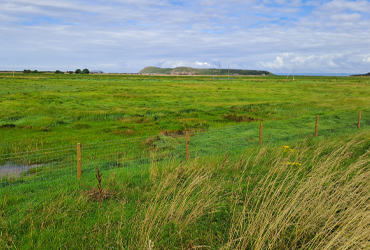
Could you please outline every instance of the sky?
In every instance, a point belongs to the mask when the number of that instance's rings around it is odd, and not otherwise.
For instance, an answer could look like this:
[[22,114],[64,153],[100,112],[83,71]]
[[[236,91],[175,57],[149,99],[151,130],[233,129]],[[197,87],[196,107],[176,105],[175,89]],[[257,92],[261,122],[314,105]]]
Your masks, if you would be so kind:
[[330,74],[353,74],[370,72],[370,1],[360,0],[356,1],[342,0],[314,1],[296,0],[190,0],[185,1],[165,0],[61,0],[57,1],[51,0],[0,0],[0,70],[19,70],[28,69],[35,70],[65,71],[78,69],[101,70],[105,72],[136,73],[147,66],[168,67],[188,66],[198,68],[218,68],[219,64],[224,68],[266,70],[276,74],[283,74],[292,70],[295,63],[295,73]]

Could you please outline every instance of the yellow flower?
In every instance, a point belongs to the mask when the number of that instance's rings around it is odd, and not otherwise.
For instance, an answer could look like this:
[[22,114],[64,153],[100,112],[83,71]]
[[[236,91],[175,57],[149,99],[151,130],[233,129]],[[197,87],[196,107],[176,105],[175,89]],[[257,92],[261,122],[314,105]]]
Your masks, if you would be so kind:
[[303,165],[301,163],[297,162],[287,162],[287,165],[292,166],[296,166],[297,167]]

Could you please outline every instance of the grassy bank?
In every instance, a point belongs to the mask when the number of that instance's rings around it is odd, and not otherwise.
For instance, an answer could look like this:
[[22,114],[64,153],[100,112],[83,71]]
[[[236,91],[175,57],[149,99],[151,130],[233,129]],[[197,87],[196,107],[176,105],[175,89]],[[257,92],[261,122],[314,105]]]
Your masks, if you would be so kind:
[[350,133],[344,136],[324,139],[312,138],[286,145],[257,147],[249,148],[237,155],[228,154],[198,158],[189,162],[174,160],[166,162],[153,162],[141,168],[102,169],[101,203],[94,172],[90,173],[79,182],[71,178],[60,176],[65,180],[56,182],[37,182],[1,189],[1,246],[17,249],[53,249],[57,248],[84,249],[192,249],[200,248],[217,249],[346,249],[369,247],[370,226],[369,222],[370,176],[369,167],[370,133],[364,130],[361,134]]

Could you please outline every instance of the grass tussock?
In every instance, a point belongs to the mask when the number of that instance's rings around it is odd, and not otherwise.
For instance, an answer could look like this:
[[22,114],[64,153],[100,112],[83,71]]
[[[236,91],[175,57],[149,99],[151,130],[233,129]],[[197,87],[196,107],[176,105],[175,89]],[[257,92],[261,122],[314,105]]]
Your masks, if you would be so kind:
[[[73,186],[56,192],[52,189],[43,191],[47,198],[35,202],[29,198],[15,196],[10,189],[2,199],[2,211],[0,219],[0,226],[3,233],[0,239],[2,246],[19,248],[23,246],[41,249],[59,248],[80,249],[196,249],[200,248],[209,249],[365,249],[370,247],[370,144],[369,133],[363,133],[351,138],[332,138],[320,141],[311,139],[292,145],[284,146],[268,146],[249,149],[240,155],[225,152],[223,156],[202,158],[187,162],[169,161],[165,163],[153,160],[147,169],[124,169],[110,176],[105,172],[97,179],[101,186],[76,193]],[[108,196],[98,199],[105,191]]]
[[221,249],[364,249],[369,247],[370,233],[370,193],[369,150],[364,152],[351,162],[356,150],[362,150],[358,147],[365,143],[368,149],[369,143],[356,138],[344,144],[335,144],[339,142],[326,142],[315,149],[313,152],[304,146],[296,150],[305,153],[297,154],[297,160],[302,161],[301,166],[292,168],[290,164],[286,164],[286,158],[283,154],[275,156],[275,162],[271,165],[267,173],[243,199],[235,202],[233,209],[232,221],[229,231],[229,240]]
[[[185,166],[181,166],[168,173],[153,187],[153,193],[157,194],[151,198],[145,210],[145,216],[141,224],[137,240],[144,245],[149,239],[153,242],[161,238],[161,228],[165,228],[171,219],[176,226],[178,235],[182,236],[193,223],[203,225],[198,222],[210,218],[210,214],[215,213],[217,217],[223,207],[227,207],[228,215],[224,225],[228,232],[226,237],[218,241],[219,249],[348,249],[369,247],[370,233],[370,216],[369,203],[370,199],[369,142],[358,137],[345,142],[327,140],[314,148],[306,142],[296,145],[295,150],[287,151],[280,148],[274,149],[267,147],[260,149],[247,160],[228,159],[228,154],[216,162],[193,161]],[[206,242],[218,242],[210,235],[205,233]],[[209,243],[203,246],[213,247]],[[292,158],[296,164],[291,164]],[[179,246],[185,246],[183,241]],[[150,176],[157,176],[154,172]]]

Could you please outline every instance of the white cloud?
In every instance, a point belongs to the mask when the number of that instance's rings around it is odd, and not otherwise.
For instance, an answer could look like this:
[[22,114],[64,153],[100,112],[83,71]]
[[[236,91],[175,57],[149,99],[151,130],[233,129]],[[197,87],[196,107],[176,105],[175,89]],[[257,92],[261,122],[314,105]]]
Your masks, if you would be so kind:
[[369,62],[370,64],[370,55],[366,55],[365,57],[364,55],[363,61],[365,62]]
[[357,22],[361,19],[362,15],[358,13],[354,13],[350,14],[340,13],[342,14],[335,14],[330,16],[330,18],[332,21],[347,22]]
[[200,62],[196,61],[195,63],[196,67],[210,67],[211,65],[209,63],[205,62]]
[[187,65],[185,65],[185,63],[181,61],[160,61],[153,64],[153,65],[158,67],[165,68],[173,68],[185,66],[189,66]]
[[[307,73],[311,72],[324,73],[332,72],[339,73],[352,73],[359,72],[358,67],[363,64],[362,61],[366,61],[370,62],[370,57],[365,57],[359,54],[355,55],[351,53],[333,54],[316,54],[312,55],[308,54],[288,53],[284,53],[283,55],[279,56],[272,62],[259,62],[260,65],[264,67],[269,68],[270,70],[278,68],[285,70],[279,72],[288,72],[292,67],[294,62],[296,72]],[[363,68],[364,73],[367,68]]]
[[26,0],[14,0],[3,4],[0,10],[0,52],[2,56],[0,63],[0,69],[9,69],[9,65],[18,65],[20,71],[26,68],[72,70],[83,67],[120,72],[136,72],[149,65],[168,67],[186,66],[197,67],[217,67],[220,61],[223,68],[232,67],[250,69],[268,69],[274,72],[285,72],[290,70],[294,61],[301,72],[335,72],[340,71],[352,73],[369,72],[368,66],[370,55],[369,5],[369,1],[348,1],[344,0],[303,2],[299,0],[250,0],[246,1],[234,0],[229,1],[213,0],[190,0],[181,5],[174,5],[168,0],[154,1],[144,0],[76,1],[68,0],[62,1],[36,0],[31,2]]
[[271,69],[282,68],[284,66],[284,62],[283,57],[281,57],[277,56],[275,60],[272,62],[259,62],[259,64],[263,67],[265,67]]
[[346,10],[364,12],[370,12],[370,4],[368,1],[364,0],[355,1],[341,0],[333,0],[322,5],[322,9],[331,12],[341,12]]

